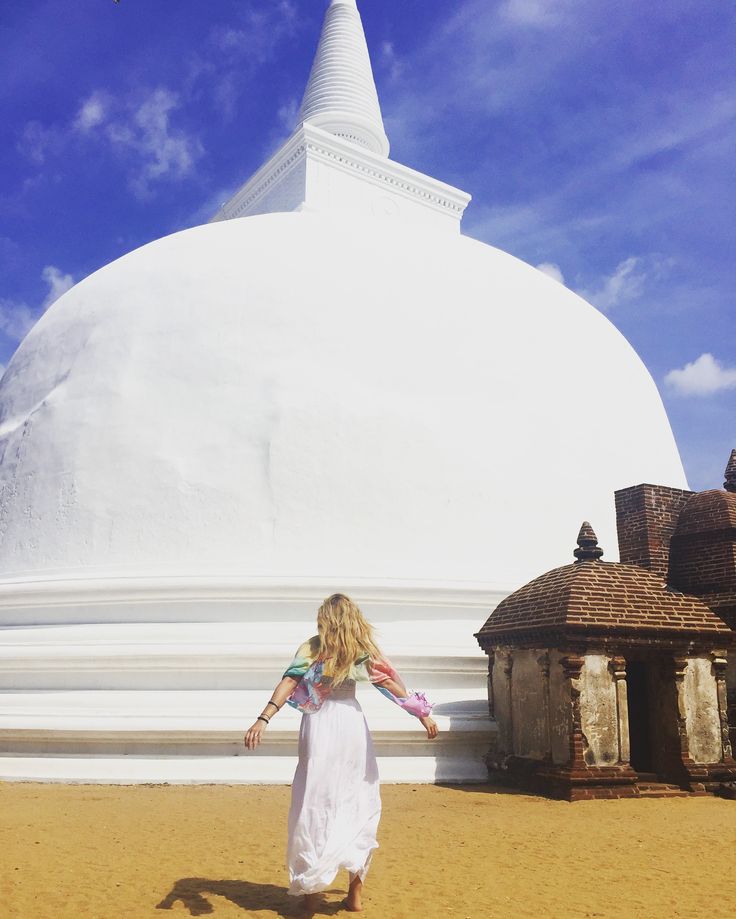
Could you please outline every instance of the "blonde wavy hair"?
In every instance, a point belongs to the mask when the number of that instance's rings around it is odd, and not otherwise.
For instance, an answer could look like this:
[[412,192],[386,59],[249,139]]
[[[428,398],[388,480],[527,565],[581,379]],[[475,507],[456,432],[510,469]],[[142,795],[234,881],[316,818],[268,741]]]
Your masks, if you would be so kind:
[[332,680],[335,685],[348,680],[353,664],[367,653],[372,660],[378,660],[383,656],[375,641],[373,628],[365,618],[357,605],[347,595],[336,593],[326,599],[319,608],[317,615],[318,635],[311,641],[317,645],[314,649],[321,660],[331,660]]

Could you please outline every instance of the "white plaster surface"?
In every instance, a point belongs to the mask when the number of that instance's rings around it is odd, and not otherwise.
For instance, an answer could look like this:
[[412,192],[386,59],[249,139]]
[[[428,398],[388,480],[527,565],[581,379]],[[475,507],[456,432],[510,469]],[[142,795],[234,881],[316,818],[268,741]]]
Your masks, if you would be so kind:
[[[300,716],[287,707],[273,720],[264,749],[255,757],[242,756],[242,734],[263,706],[299,644],[315,632],[314,613],[329,585],[186,578],[90,580],[85,581],[34,581],[0,584],[0,624],[4,625],[0,647],[0,778],[72,781],[289,782],[293,776]],[[434,703],[441,736],[431,744],[418,723],[371,687],[360,687],[360,698],[373,732],[384,781],[483,781],[487,774],[483,759],[496,731],[487,713],[486,659],[472,637],[500,595],[478,590],[459,592],[438,586],[370,585],[363,582],[344,585],[374,624],[381,644],[411,688],[425,690]]]
[[570,759],[570,739],[572,723],[572,708],[570,682],[565,677],[561,661],[565,655],[557,649],[550,650],[550,713],[552,752],[553,762],[558,765],[567,763]]
[[514,736],[513,751],[515,755],[541,760],[546,754],[546,726],[544,714],[543,688],[541,671],[537,660],[543,652],[539,650],[519,650],[514,652],[512,709],[512,720]]
[[618,716],[615,681],[609,667],[610,657],[602,654],[586,654],[584,666],[581,675],[581,725],[587,744],[585,756],[588,765],[602,766],[613,765],[619,761]]
[[689,658],[684,680],[686,719],[690,755],[696,763],[716,763],[722,761],[723,755],[716,682],[711,656],[706,654]]
[[212,222],[271,213],[305,210],[385,217],[456,233],[460,231],[460,222],[471,195],[372,152],[311,124],[304,124],[217,210]]
[[[93,274],[57,301],[33,327],[12,358],[0,383],[0,574],[8,576],[129,576],[173,573],[324,578],[337,586],[348,577],[481,582],[511,588],[569,559],[571,538],[582,518],[594,520],[603,546],[615,557],[614,489],[643,480],[684,487],[682,467],[656,386],[638,357],[609,321],[566,288],[511,256],[464,237],[405,229],[400,222],[296,213],[221,222],[188,230],[147,245]],[[595,372],[595,386],[580,386],[580,349]],[[527,551],[530,519],[534,521],[534,552]],[[544,487],[544,514],[539,514],[538,488]],[[570,460],[583,455],[596,458],[588,464]]]

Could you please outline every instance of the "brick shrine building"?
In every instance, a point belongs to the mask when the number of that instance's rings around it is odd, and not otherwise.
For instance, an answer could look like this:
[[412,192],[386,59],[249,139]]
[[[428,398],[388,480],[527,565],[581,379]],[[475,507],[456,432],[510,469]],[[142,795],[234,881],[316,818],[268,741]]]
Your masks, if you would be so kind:
[[728,464],[724,489],[696,492],[644,484],[619,491],[615,495],[621,562],[606,563],[592,528],[586,522],[579,533],[575,562],[541,575],[502,601],[475,637],[489,657],[489,705],[500,731],[487,759],[491,779],[572,800],[602,797],[632,797],[725,792],[736,779],[729,724],[736,728],[736,652],[729,661],[729,650],[736,649],[736,449]]

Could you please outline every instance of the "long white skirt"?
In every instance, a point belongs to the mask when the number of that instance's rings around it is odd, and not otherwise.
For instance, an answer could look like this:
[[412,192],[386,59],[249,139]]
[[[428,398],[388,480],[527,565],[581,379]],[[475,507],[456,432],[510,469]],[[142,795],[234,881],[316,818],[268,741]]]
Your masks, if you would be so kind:
[[378,770],[372,741],[364,714],[355,697],[355,683],[347,683],[334,690],[316,713],[302,715],[299,742],[299,759],[294,778],[288,822],[288,840],[287,859],[290,881],[289,894],[296,896],[323,891],[330,887],[340,869],[345,869],[364,878],[368,870],[373,851],[378,847],[376,836],[381,810]]

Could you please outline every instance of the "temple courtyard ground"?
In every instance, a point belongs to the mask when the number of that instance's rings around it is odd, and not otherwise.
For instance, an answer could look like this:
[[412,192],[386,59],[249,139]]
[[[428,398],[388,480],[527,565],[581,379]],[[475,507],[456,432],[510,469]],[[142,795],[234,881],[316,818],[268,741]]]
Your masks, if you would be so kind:
[[[365,919],[588,919],[672,919],[676,917],[720,919],[736,915],[736,802],[710,798],[689,798],[563,803],[483,787],[387,786],[382,787],[383,811],[379,842],[366,887]],[[0,915],[9,919],[150,919],[211,915],[217,918],[296,916],[296,902],[287,895],[284,856],[289,788],[258,786],[87,786],[0,784]],[[323,899],[322,914],[348,916],[341,905],[347,878],[339,877]]]

